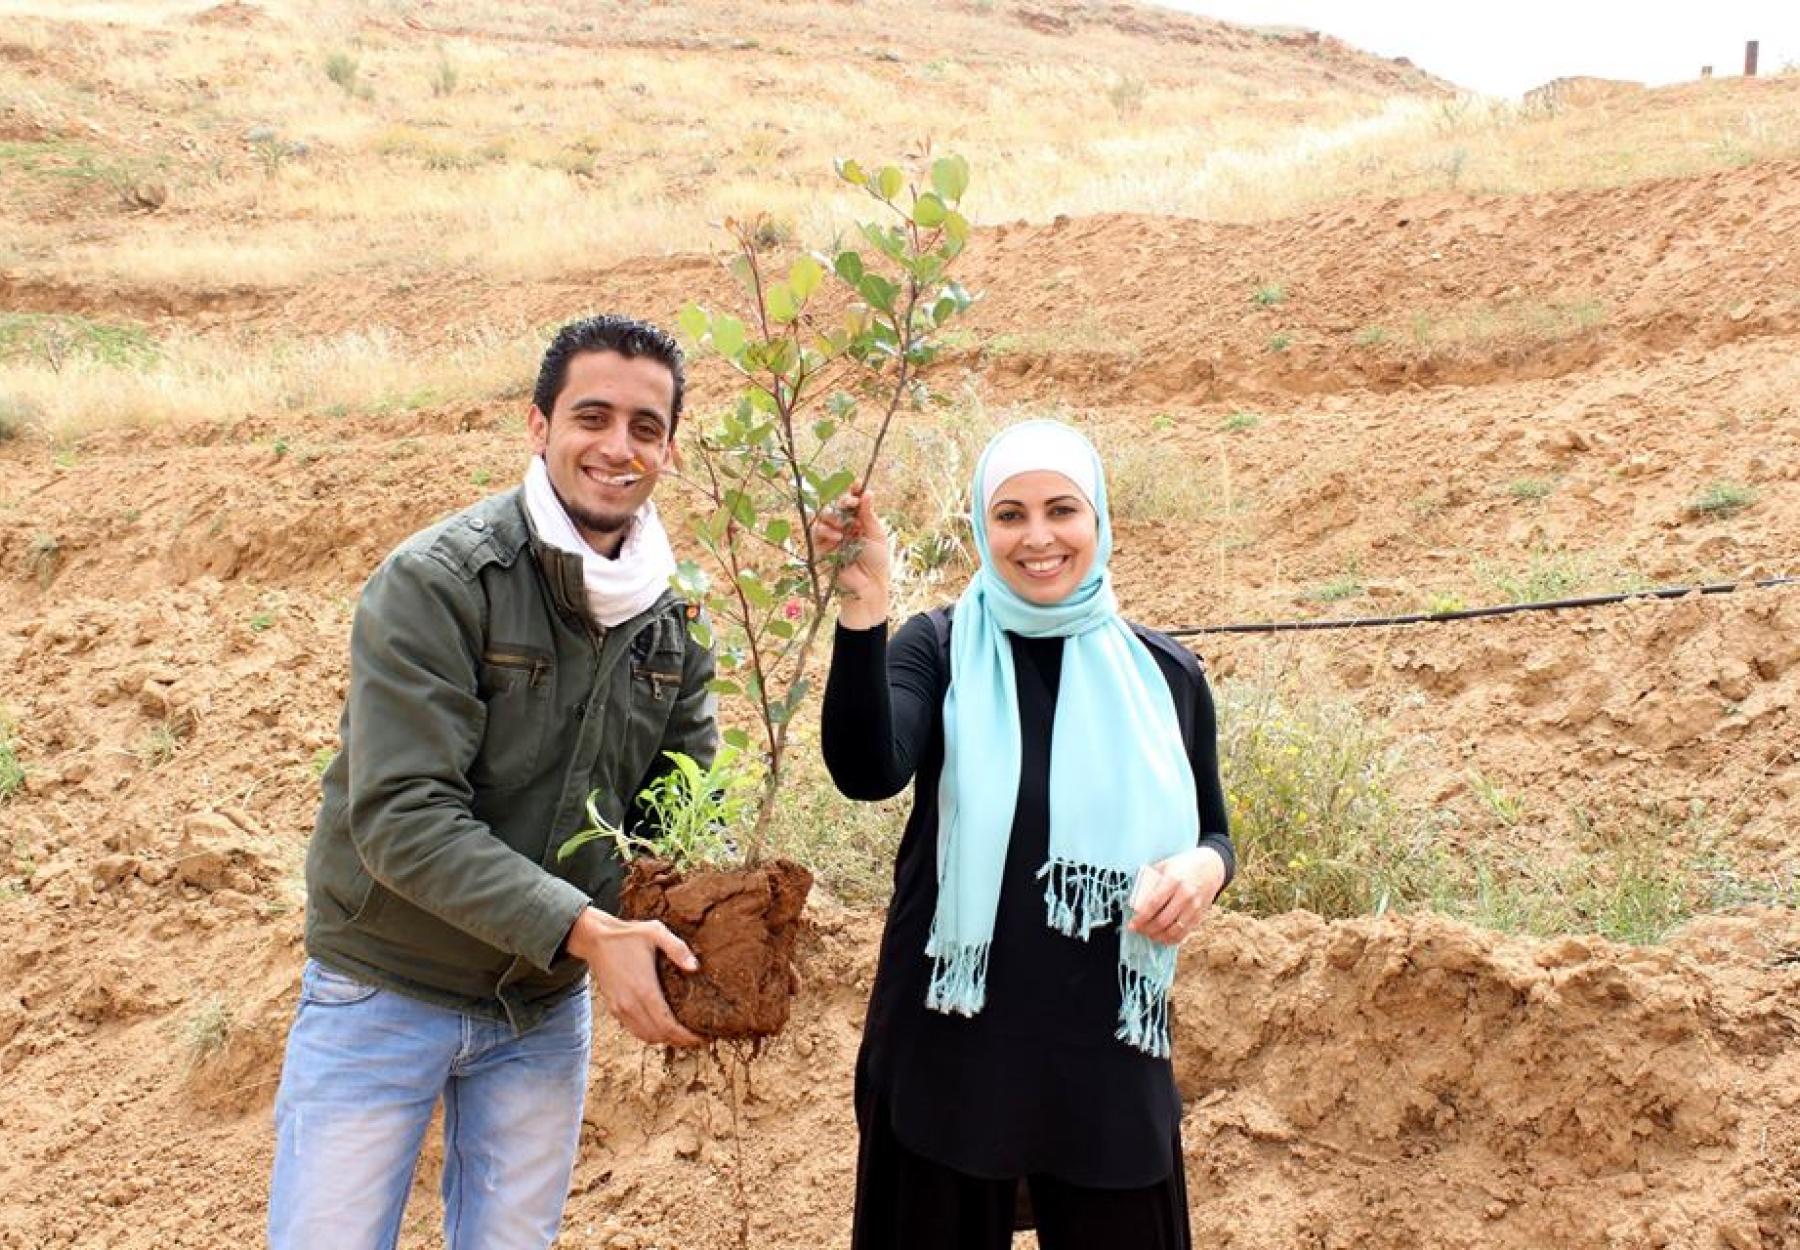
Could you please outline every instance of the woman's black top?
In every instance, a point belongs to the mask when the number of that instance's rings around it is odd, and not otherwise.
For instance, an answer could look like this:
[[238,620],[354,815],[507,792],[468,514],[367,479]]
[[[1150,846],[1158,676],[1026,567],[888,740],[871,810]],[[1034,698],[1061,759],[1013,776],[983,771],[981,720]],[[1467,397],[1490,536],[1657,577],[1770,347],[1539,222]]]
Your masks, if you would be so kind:
[[[824,702],[821,746],[837,788],[854,800],[886,799],[914,781],[914,802],[897,856],[894,886],[856,1076],[858,1121],[885,1112],[896,1137],[907,1149],[970,1175],[996,1179],[1044,1173],[1074,1184],[1106,1189],[1156,1185],[1175,1170],[1179,1105],[1171,1061],[1151,1057],[1115,1039],[1119,1005],[1117,928],[1096,931],[1085,943],[1050,929],[1037,872],[1048,858],[1050,749],[1063,640],[1010,638],[1022,732],[1019,788],[989,957],[986,1006],[972,1018],[939,1013],[924,1006],[932,963],[924,953],[937,899],[938,784],[943,762],[942,705],[949,680],[949,655],[929,614],[908,620],[889,645],[885,626],[858,631],[839,627]],[[1165,641],[1149,649],[1170,685],[1196,782],[1202,843],[1219,849],[1230,872],[1235,864],[1218,775],[1214,707],[1205,678]],[[1093,777],[1095,786],[1129,786],[1130,777]]]

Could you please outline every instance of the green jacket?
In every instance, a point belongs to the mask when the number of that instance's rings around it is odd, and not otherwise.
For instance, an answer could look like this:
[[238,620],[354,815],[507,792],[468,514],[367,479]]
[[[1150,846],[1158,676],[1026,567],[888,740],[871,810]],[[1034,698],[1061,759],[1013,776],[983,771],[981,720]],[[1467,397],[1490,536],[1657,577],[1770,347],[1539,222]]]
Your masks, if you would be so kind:
[[606,840],[591,841],[565,863],[556,858],[560,843],[587,823],[583,800],[596,789],[600,813],[613,823],[636,824],[633,799],[677,750],[710,764],[717,743],[713,655],[690,638],[687,604],[668,592],[650,609],[614,628],[601,628],[588,613],[580,558],[543,545],[530,530],[520,490],[487,499],[408,540],[379,567],[363,589],[352,628],[349,690],[341,723],[342,748],[323,778],[323,798],[306,861],[308,953],[326,965],[423,1000],[527,1028],[580,981],[586,968],[560,946],[583,907],[615,907],[623,868]]

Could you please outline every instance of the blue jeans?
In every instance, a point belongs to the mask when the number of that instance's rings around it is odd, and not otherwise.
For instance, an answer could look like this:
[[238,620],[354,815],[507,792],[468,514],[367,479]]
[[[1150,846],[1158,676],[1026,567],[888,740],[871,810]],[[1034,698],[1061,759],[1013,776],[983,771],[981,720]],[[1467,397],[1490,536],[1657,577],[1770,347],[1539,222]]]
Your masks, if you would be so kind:
[[277,1141],[270,1200],[269,1235],[272,1250],[391,1250],[395,1245],[423,1138],[438,1098],[444,1099],[445,1158],[442,1181],[447,1250],[542,1250],[554,1241],[562,1216],[580,1133],[590,1048],[591,998],[585,986],[557,1005],[540,1025],[516,1037],[508,1025],[471,1017],[368,985],[309,960],[303,972],[300,1003],[290,1032],[275,1110]]

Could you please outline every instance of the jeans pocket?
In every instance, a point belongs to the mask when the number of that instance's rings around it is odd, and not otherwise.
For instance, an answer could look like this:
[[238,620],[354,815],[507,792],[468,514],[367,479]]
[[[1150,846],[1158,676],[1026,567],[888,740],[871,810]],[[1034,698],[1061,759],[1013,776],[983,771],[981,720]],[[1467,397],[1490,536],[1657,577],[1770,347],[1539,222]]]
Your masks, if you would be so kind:
[[309,959],[303,969],[300,1000],[303,1004],[323,1006],[347,1006],[365,1001],[377,994],[380,987],[367,984],[327,967],[315,960]]

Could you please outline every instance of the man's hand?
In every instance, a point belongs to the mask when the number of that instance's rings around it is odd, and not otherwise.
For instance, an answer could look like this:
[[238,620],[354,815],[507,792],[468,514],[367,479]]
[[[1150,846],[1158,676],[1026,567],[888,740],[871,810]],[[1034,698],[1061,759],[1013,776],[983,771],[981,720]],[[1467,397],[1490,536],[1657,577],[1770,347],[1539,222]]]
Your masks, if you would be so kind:
[[656,973],[656,952],[660,950],[679,968],[691,974],[700,966],[688,946],[659,921],[628,922],[590,906],[578,917],[567,938],[568,953],[586,962],[605,1006],[627,1031],[645,1043],[687,1047],[698,1045],[703,1040],[682,1026],[674,1017],[663,994]]
[[1155,884],[1137,900],[1128,928],[1159,944],[1177,944],[1197,927],[1223,887],[1226,875],[1225,863],[1219,852],[1210,846],[1199,846],[1169,857],[1156,864]]

